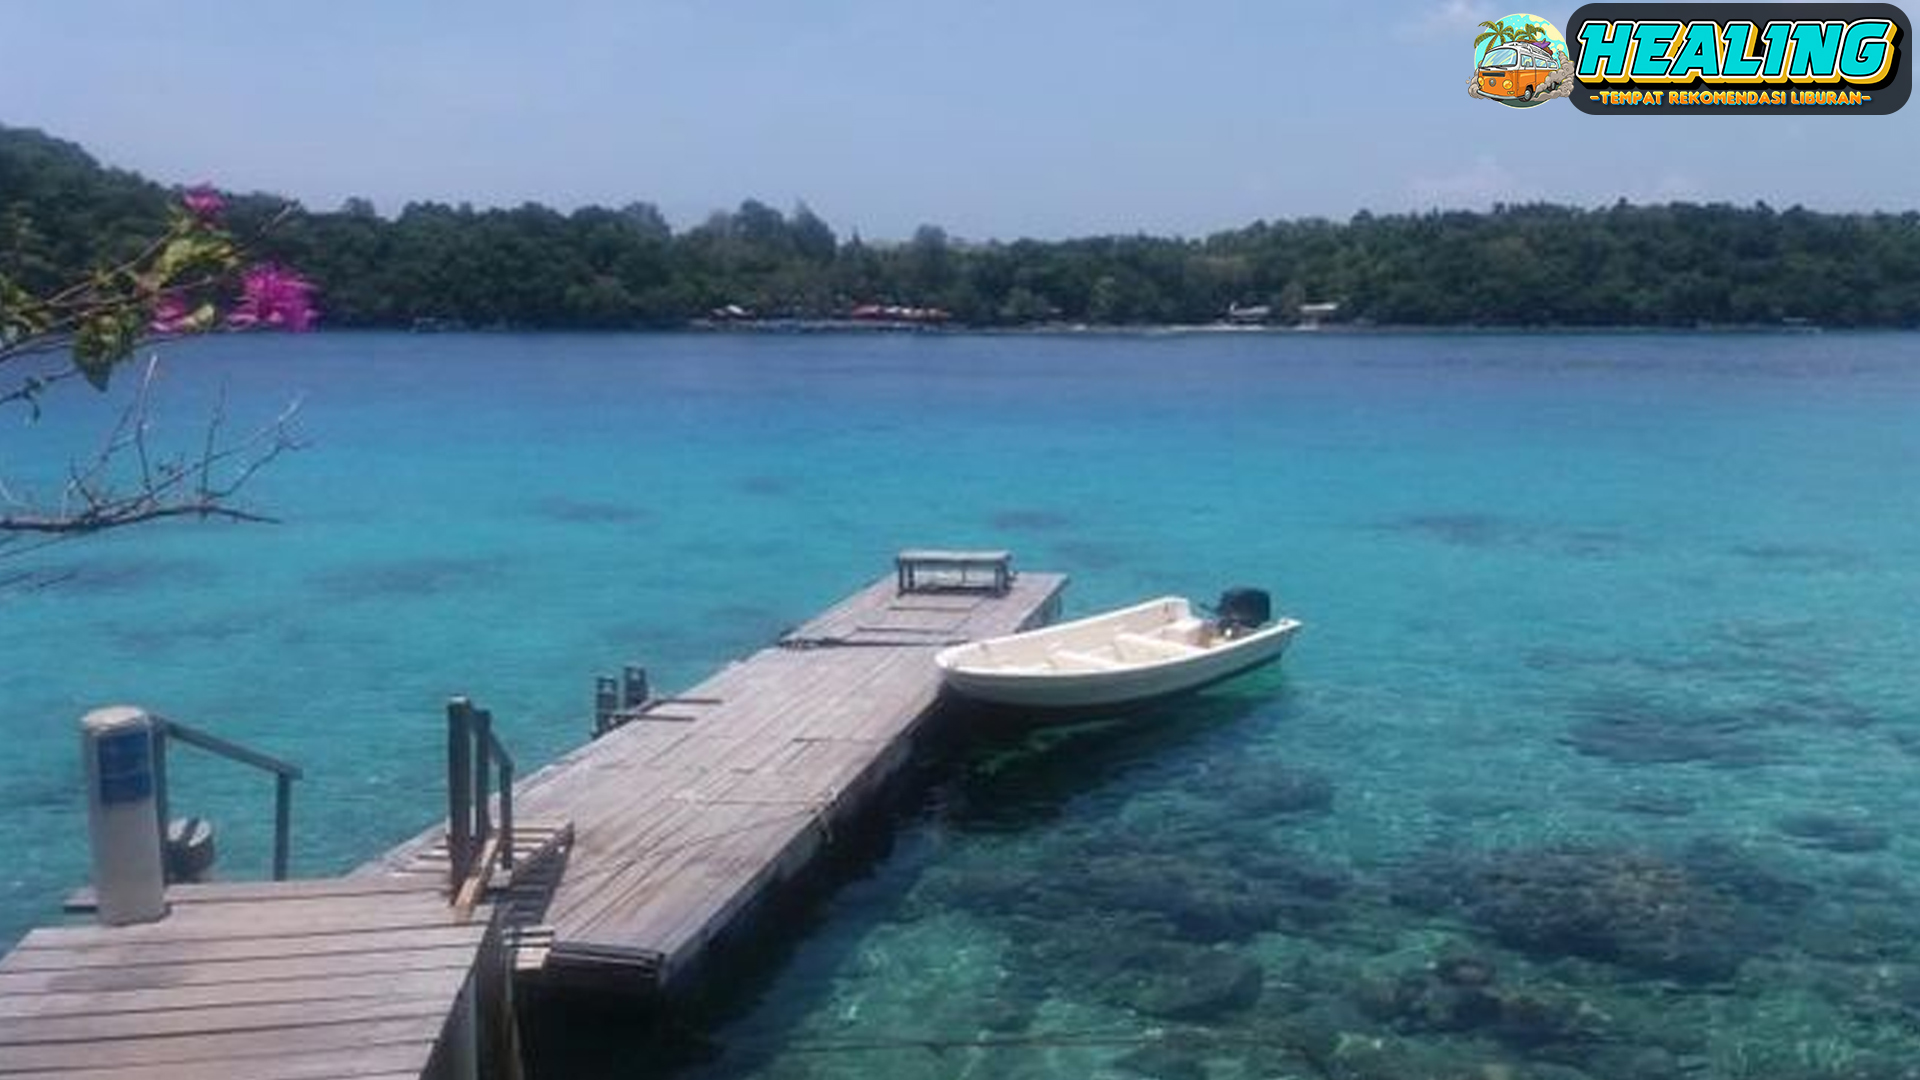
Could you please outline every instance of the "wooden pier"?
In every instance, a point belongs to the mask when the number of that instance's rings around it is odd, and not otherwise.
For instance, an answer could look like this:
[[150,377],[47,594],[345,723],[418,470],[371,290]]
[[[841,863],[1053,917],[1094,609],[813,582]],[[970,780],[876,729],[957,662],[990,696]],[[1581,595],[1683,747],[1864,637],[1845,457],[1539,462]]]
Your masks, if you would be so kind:
[[[517,1077],[511,986],[515,972],[574,988],[629,994],[673,993],[851,821],[905,764],[940,699],[933,653],[946,645],[1042,625],[1057,616],[1064,576],[1006,572],[1004,552],[984,589],[946,562],[890,575],[676,697],[627,702],[607,718],[602,736],[517,782],[488,714],[459,698],[449,708],[449,819],[342,879],[170,886],[168,916],[139,926],[76,925],[35,930],[0,962],[0,1080],[170,1080],[178,1078]],[[500,767],[499,787],[489,790],[490,767]]]
[[[903,594],[891,575],[684,693],[636,711],[615,729],[530,776],[516,788],[514,803],[528,817],[572,822],[572,846],[538,927],[521,926],[519,967],[563,982],[632,991],[673,990],[741,917],[808,862],[836,827],[855,815],[907,759],[915,736],[936,705],[940,681],[931,655],[944,645],[1038,625],[1055,617],[1064,577],[1028,572],[1010,580],[1004,593],[957,591]],[[440,842],[435,829],[362,870],[376,875],[415,861],[419,850]]]
[[318,1077],[454,1077],[474,1075],[476,1020],[485,1010],[480,997],[502,990],[505,957],[492,921],[458,919],[438,883],[332,880],[175,886],[169,891],[170,913],[158,922],[134,926],[75,925],[34,930],[0,964],[0,1078],[60,1080],[300,1080]]

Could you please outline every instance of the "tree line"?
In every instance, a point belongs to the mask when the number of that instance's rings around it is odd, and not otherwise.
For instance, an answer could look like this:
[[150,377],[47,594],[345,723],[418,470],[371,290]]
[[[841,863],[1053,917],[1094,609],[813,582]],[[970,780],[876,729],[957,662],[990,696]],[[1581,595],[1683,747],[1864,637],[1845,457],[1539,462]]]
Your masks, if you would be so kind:
[[[560,211],[531,203],[508,209],[412,202],[389,219],[361,198],[323,212],[257,193],[228,200],[235,232],[265,228],[255,248],[298,267],[318,285],[326,325],[339,327],[628,328],[683,326],[725,311],[763,319],[838,319],[873,305],[937,309],[959,325],[999,328],[1062,322],[1117,326],[1214,322],[1234,308],[1269,307],[1276,322],[1292,320],[1303,302],[1338,302],[1338,320],[1385,325],[1484,326],[1654,326],[1733,325],[1920,326],[1920,213],[1848,213],[1681,203],[1581,208],[1542,204],[1497,206],[1490,212],[1451,211],[1261,222],[1200,238],[1129,235],[1051,241],[969,242],[924,225],[905,241],[882,243],[841,235],[803,204],[786,211],[752,200],[677,232],[650,203]],[[126,254],[161,228],[176,192],[130,172],[104,168],[77,146],[28,129],[0,127],[0,272],[32,289]]]

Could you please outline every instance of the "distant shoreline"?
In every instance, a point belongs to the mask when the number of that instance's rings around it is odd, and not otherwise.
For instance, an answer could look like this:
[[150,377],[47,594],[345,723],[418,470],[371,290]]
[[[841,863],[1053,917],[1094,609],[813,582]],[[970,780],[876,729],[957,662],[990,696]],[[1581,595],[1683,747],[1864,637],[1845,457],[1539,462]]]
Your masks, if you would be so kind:
[[413,333],[425,336],[473,334],[700,334],[753,336],[802,335],[837,335],[1101,337],[1268,336],[1284,337],[1398,335],[1507,336],[1533,334],[1582,335],[1661,334],[1725,334],[1912,333],[1916,328],[1757,324],[1711,324],[1680,326],[1628,324],[1601,326],[1569,325],[1531,325],[1377,324],[1336,323],[1312,327],[1277,325],[1185,324],[1120,325],[1051,323],[1022,326],[935,325],[827,319],[769,320],[748,321],[695,321],[684,325],[616,328],[467,326],[415,329],[377,326],[325,327],[331,333]]
[[[1707,321],[1713,331],[1744,332],[1809,326],[1920,329],[1920,210],[1834,213],[1684,202],[1596,207],[1496,204],[1492,211],[1360,212],[1348,220],[1264,219],[1201,237],[1131,234],[1052,239],[964,240],[930,224],[893,243],[841,236],[804,205],[786,213],[752,199],[679,232],[645,202],[561,212],[532,202],[509,210],[422,202],[384,219],[362,201],[335,211],[310,211],[271,196],[226,193],[231,221],[242,233],[273,220],[253,254],[284,263],[315,283],[321,318],[344,327],[439,330],[478,328],[661,329],[749,332],[883,332],[946,326],[980,333],[1148,335],[1290,331],[1241,323],[1319,321],[1327,332],[1421,333],[1674,331]],[[179,191],[103,167],[76,145],[0,124],[0,172],[23,178],[19,207],[36,238],[7,271],[31,291],[62,288],[163,234]]]

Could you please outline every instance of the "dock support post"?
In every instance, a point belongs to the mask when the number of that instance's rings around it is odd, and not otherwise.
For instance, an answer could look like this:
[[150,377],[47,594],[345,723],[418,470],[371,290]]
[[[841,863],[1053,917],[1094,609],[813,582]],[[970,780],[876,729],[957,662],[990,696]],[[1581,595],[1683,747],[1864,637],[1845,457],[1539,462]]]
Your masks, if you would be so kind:
[[619,707],[619,687],[616,680],[609,676],[596,676],[593,737],[600,737],[613,727],[613,716]]
[[156,921],[166,915],[162,822],[157,817],[154,765],[154,731],[162,722],[137,707],[119,706],[91,711],[81,721],[83,764],[86,780],[92,871],[99,921],[110,926]]
[[272,876],[275,881],[285,881],[289,873],[290,851],[290,821],[293,777],[283,773],[276,776],[274,839]]
[[623,670],[621,707],[628,710],[637,709],[645,705],[651,695],[647,670],[643,666],[636,664],[627,664]]
[[515,837],[513,797],[514,774],[510,764],[503,769],[499,794],[499,809],[500,863],[502,868],[510,873],[514,868],[514,849]]
[[465,697],[454,697],[447,706],[448,847],[451,891],[456,895],[467,877],[472,853],[472,781],[471,742],[468,727],[470,704]]
[[474,708],[468,714],[475,759],[473,771],[474,790],[472,800],[474,821],[473,842],[476,851],[483,852],[492,832],[491,809],[492,760],[491,715],[488,710]]

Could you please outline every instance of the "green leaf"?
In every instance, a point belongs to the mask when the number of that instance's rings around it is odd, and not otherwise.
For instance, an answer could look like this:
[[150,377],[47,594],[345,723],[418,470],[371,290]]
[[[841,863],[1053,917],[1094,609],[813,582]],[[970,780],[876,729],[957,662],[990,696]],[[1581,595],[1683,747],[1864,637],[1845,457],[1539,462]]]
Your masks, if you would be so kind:
[[48,317],[42,302],[36,297],[5,276],[0,276],[0,331],[12,338],[24,337],[42,332],[47,328]]
[[158,284],[162,286],[174,278],[198,258],[200,244],[195,238],[188,236],[179,236],[168,241],[157,256],[154,269]]
[[104,391],[107,387],[113,368],[132,354],[140,339],[145,323],[143,309],[126,304],[118,309],[109,309],[83,322],[75,333],[72,349],[72,356],[75,367],[92,387]]
[[101,392],[107,389],[114,362],[110,355],[110,349],[99,321],[84,324],[76,333],[73,346],[73,360],[76,368],[90,385]]

